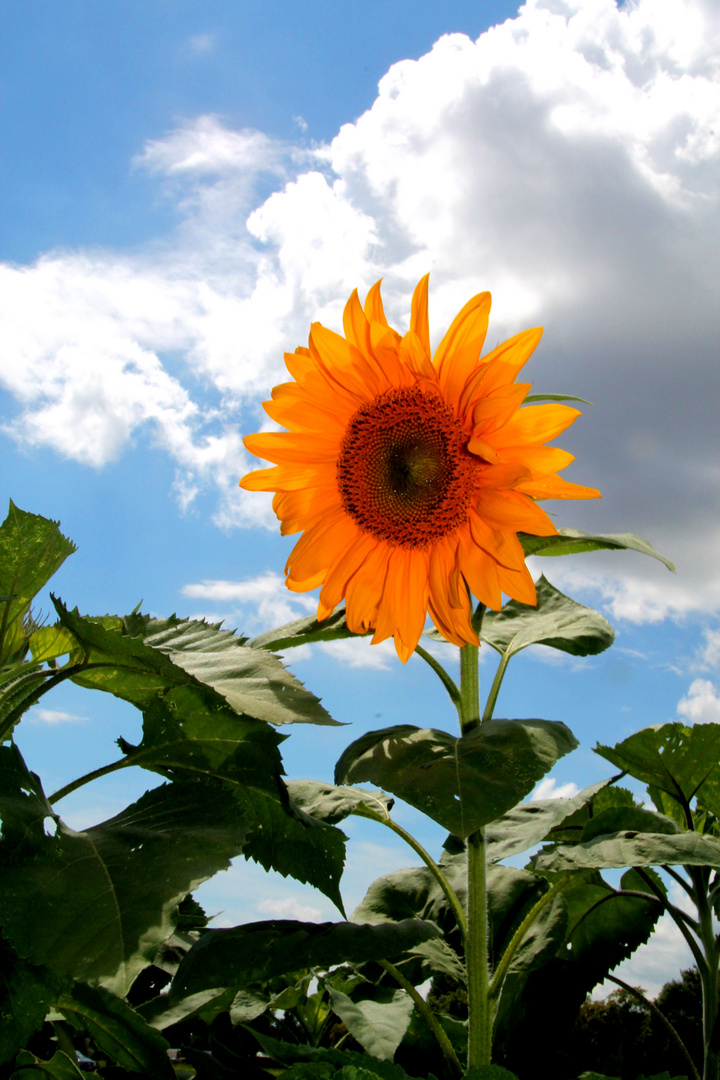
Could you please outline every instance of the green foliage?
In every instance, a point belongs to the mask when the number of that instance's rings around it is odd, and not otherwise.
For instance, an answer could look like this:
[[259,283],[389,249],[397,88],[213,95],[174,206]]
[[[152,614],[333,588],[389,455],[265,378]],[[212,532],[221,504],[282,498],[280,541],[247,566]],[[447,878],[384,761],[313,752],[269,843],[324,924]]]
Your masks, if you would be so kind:
[[[12,1074],[12,1080],[39,1080],[43,1076],[48,1077],[52,1080],[76,1080],[89,1074],[81,1072],[77,1064],[62,1051],[58,1050],[50,1060],[44,1061],[26,1050],[19,1054],[16,1063],[17,1067]],[[94,1072],[90,1075],[97,1077],[98,1073]]]
[[0,667],[9,660],[23,640],[22,623],[29,613],[32,600],[75,549],[75,545],[60,532],[58,523],[21,510],[10,501],[8,514],[0,529]]
[[403,725],[368,733],[351,744],[341,756],[335,770],[336,783],[371,781],[414,806],[457,836],[465,837],[510,809],[550,770],[559,758],[578,745],[565,724],[540,720],[491,720],[458,739],[442,731]]
[[247,642],[248,647],[261,650],[269,649],[279,651],[305,644],[342,639],[357,636],[350,631],[346,624],[344,608],[340,608],[322,622],[313,617],[303,618],[257,636]]
[[653,798],[659,793],[667,799],[662,801],[662,809],[668,810],[667,800],[676,804],[676,815],[683,825],[687,824],[687,810],[693,797],[716,816],[720,816],[720,725],[711,723],[689,726],[679,723],[669,723],[646,728],[612,747],[598,745],[595,749],[597,753],[640,780],[648,784]]
[[387,815],[392,808],[395,800],[380,791],[368,792],[358,788],[329,785],[318,781],[304,780],[302,781],[288,781],[287,786],[293,803],[314,819],[330,824],[335,824],[351,815],[378,817]]
[[609,781],[603,781],[585,789],[569,799],[561,798],[546,800],[537,800],[520,804],[487,825],[485,834],[489,860],[495,862],[520,854],[546,838],[551,831],[560,827],[580,811],[584,810],[607,785]]
[[595,655],[610,647],[614,640],[614,629],[599,613],[574,601],[552,586],[543,575],[536,584],[537,605],[531,606],[512,600],[506,603],[500,612],[485,611],[480,635],[482,640],[504,655],[511,656],[531,645],[542,644],[576,656]]
[[540,853],[533,861],[534,868],[544,873],[563,872],[575,870],[672,865],[720,867],[720,841],[691,832],[674,835],[663,833],[641,833],[634,831],[622,831],[597,837],[588,843],[550,848]]
[[272,654],[248,648],[231,632],[207,623],[174,618],[160,620],[137,614],[124,617],[108,616],[97,618],[83,617],[54,600],[61,623],[84,647],[86,669],[73,680],[90,688],[107,690],[143,709],[159,693],[166,695],[177,687],[185,687],[207,706],[220,703],[229,705],[234,712],[278,725],[300,722],[335,724],[316,698]]
[[77,982],[71,992],[62,996],[57,1003],[57,1008],[78,1031],[86,1031],[105,1054],[120,1066],[128,1070],[163,1079],[173,1080],[174,1074],[167,1055],[168,1042],[161,1034],[149,1026],[140,1015],[120,998],[101,987],[93,987]]
[[392,991],[388,990],[378,992],[370,999],[354,1000],[349,996],[331,987],[329,992],[333,1010],[341,1019],[351,1034],[369,1054],[382,1060],[392,1060],[407,1030],[413,1009],[413,1001],[403,990]]
[[[370,1073],[371,1077],[381,1080],[421,1080],[417,1077],[411,1076],[399,1065],[375,1058],[370,1055],[332,1049],[310,1047],[298,1044],[286,1043],[253,1029],[253,1034],[265,1053],[277,1063],[291,1065],[308,1062],[335,1065],[339,1073],[329,1075],[345,1080],[341,1070],[353,1067]],[[433,1074],[429,1072],[425,1080],[438,1080]]]
[[591,534],[568,528],[560,528],[556,535],[543,537],[520,533],[518,537],[526,555],[557,556],[582,553],[598,550],[633,550],[657,559],[665,564],[671,571],[675,571],[674,564],[655,550],[646,540],[633,534]]
[[270,920],[227,929],[207,931],[183,959],[173,983],[172,994],[174,998],[196,993],[211,987],[232,986],[238,989],[273,978],[278,975],[307,968],[326,968],[343,963],[359,963],[393,957],[421,942],[437,936],[438,930],[431,924],[409,919],[397,925],[362,926],[351,923],[305,923],[289,920]]
[[37,967],[20,958],[4,940],[0,939],[0,970],[2,974],[0,981],[0,1065],[12,1060],[14,1056],[25,1044],[34,1031],[38,1029],[64,986],[64,981],[45,968]]

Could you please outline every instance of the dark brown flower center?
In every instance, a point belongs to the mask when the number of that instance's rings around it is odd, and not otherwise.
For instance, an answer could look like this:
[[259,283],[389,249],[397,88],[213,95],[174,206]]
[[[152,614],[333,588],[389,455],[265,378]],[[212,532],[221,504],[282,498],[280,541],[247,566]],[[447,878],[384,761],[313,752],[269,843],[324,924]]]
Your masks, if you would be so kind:
[[425,547],[437,541],[466,521],[475,473],[479,463],[466,449],[468,439],[456,417],[438,395],[425,393],[418,386],[389,391],[361,407],[350,420],[341,447],[337,465],[338,484],[344,508],[360,528],[389,543],[409,547]]

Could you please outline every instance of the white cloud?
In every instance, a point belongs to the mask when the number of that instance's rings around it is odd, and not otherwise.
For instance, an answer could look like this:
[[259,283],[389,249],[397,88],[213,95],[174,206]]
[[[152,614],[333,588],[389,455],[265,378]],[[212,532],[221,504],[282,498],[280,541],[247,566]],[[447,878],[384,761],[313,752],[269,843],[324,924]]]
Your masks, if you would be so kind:
[[705,668],[713,668],[720,665],[720,629],[709,629],[705,628],[704,633],[705,643],[701,653],[698,666]]
[[318,908],[310,905],[304,904],[294,897],[288,897],[281,899],[267,899],[260,901],[257,905],[257,909],[261,914],[278,919],[292,919],[311,922],[318,922],[322,920],[323,912]]
[[54,725],[64,723],[83,723],[87,721],[87,718],[63,711],[43,708],[37,706],[30,709],[27,718],[31,722],[41,723]]
[[537,784],[530,797],[530,801],[534,801],[565,798],[572,798],[578,793],[579,789],[577,785],[571,781],[560,785],[555,777],[546,777]]
[[489,287],[495,297],[489,343],[542,319],[547,333],[529,372],[539,389],[580,393],[598,404],[560,441],[578,455],[570,478],[601,487],[603,503],[561,507],[557,521],[591,529],[646,533],[678,563],[678,578],[634,554],[574,561],[576,581],[599,594],[615,616],[641,622],[720,606],[720,573],[717,564],[720,452],[717,435],[717,312],[720,308],[720,67],[720,13],[708,0],[642,0],[618,8],[612,0],[529,0],[516,16],[472,41],[459,33],[442,37],[425,57],[397,62],[381,80],[376,101],[355,123],[345,125],[330,145],[311,151],[278,143],[257,130],[231,131],[217,116],[194,117],[145,147],[135,164],[156,176],[179,213],[177,232],[139,254],[52,252],[30,267],[1,267],[0,313],[6,326],[0,382],[17,400],[17,412],[4,429],[22,444],[50,447],[62,455],[101,468],[149,430],[155,446],[178,463],[175,494],[187,509],[202,490],[216,488],[220,526],[273,524],[268,501],[234,487],[249,463],[238,438],[239,404],[251,405],[283,376],[282,351],[304,342],[312,318],[337,328],[348,292],[384,276],[387,314],[401,327],[407,323],[409,292],[422,273],[432,268],[431,318],[434,340],[470,294]]
[[341,663],[353,668],[366,668],[376,670],[389,670],[396,662],[395,651],[392,640],[387,640],[375,645],[371,644],[370,638],[359,637],[320,643],[319,648]]
[[708,680],[696,679],[691,684],[687,695],[678,703],[677,710],[678,716],[683,717],[692,723],[720,723],[720,696],[714,684]]

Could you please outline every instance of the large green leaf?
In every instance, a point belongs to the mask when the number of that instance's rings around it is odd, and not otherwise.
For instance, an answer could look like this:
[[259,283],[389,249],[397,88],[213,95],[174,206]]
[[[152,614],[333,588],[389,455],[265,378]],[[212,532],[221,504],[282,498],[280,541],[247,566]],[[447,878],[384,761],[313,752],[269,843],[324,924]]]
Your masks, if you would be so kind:
[[0,664],[4,655],[3,641],[7,630],[27,614],[32,600],[62,564],[67,557],[76,550],[75,545],[62,534],[57,523],[40,516],[22,511],[10,501],[8,514],[0,529]]
[[63,982],[46,969],[33,966],[18,957],[6,942],[0,939],[0,1065],[10,1061],[27,1042],[30,1036],[41,1027],[56,998],[64,990]]
[[486,611],[483,618],[480,638],[502,654],[511,656],[533,644],[542,644],[578,656],[595,655],[607,649],[614,642],[614,631],[605,618],[597,612],[574,601],[552,586],[543,575],[536,584],[537,606],[529,606],[513,600],[506,603],[500,612]]
[[329,991],[332,1008],[351,1034],[368,1053],[382,1060],[392,1060],[408,1028],[414,1005],[409,995],[402,990],[378,990],[374,998],[355,1001],[347,995],[330,987]]
[[552,767],[559,758],[577,746],[577,741],[565,725],[557,721],[523,720],[488,720],[460,739],[441,731],[404,725],[368,733],[351,744],[340,757],[335,770],[336,784],[370,781],[410,803],[458,837],[467,837],[481,826],[493,821],[519,802]]
[[663,792],[672,799],[688,805],[693,796],[715,815],[720,817],[720,724],[707,723],[690,726],[675,722],[645,728],[612,747],[597,745],[595,752],[638,779]]
[[169,1043],[158,1031],[148,1025],[144,1019],[123,1000],[101,987],[93,987],[77,982],[71,992],[62,996],[57,1003],[58,1010],[80,1031],[87,1031],[98,1047],[123,1069],[160,1079],[174,1080],[174,1073],[167,1054]]
[[526,556],[534,555],[543,556],[556,556],[602,550],[633,550],[655,558],[664,563],[671,571],[675,571],[674,564],[655,550],[649,542],[633,534],[592,534],[569,528],[558,529],[557,535],[541,537],[522,533],[517,534]]
[[[271,1059],[284,1065],[307,1062],[333,1064],[339,1070],[332,1080],[347,1080],[351,1075],[345,1070],[354,1067],[358,1070],[358,1080],[366,1080],[362,1073],[366,1071],[374,1078],[381,1080],[421,1080],[411,1076],[399,1065],[356,1052],[312,1047],[303,1044],[283,1042],[255,1029],[251,1029],[253,1035],[257,1040],[263,1050]],[[430,1073],[422,1080],[437,1080],[434,1074]]]
[[231,632],[203,622],[175,619],[159,620],[136,614],[122,618],[113,616],[98,618],[83,617],[54,600],[61,622],[84,646],[87,669],[76,675],[74,681],[89,688],[106,690],[144,709],[159,694],[166,695],[179,686],[192,688],[204,705],[229,704],[236,712],[278,725],[297,722],[335,724],[317,699],[270,653],[249,648]]
[[394,804],[394,800],[381,791],[366,791],[358,788],[330,785],[316,780],[288,781],[287,787],[293,802],[312,818],[330,824],[335,824],[351,815],[375,817],[385,817]]
[[100,980],[125,994],[137,973],[152,960],[159,945],[172,934],[179,902],[200,883],[228,865],[231,858],[241,852],[251,826],[231,791],[221,784],[179,782],[153,789],[116,817],[82,833],[74,832],[52,813],[36,777],[27,771],[15,746],[0,748],[0,815],[3,833],[0,849],[4,872],[0,876],[0,922],[5,936],[24,960],[77,978]]
[[545,839],[548,833],[589,803],[610,781],[603,781],[585,789],[569,799],[538,800],[520,804],[487,826],[485,835],[489,859],[494,862],[519,854]]
[[194,707],[193,688],[178,687],[163,699],[154,699],[143,712],[143,740],[137,747],[120,740],[128,762],[157,772],[174,780],[211,779],[225,783],[237,801],[248,831],[243,853],[265,867],[311,884],[323,892],[343,911],[339,888],[345,857],[345,838],[342,832],[308,815],[293,802],[280,778],[281,765],[277,745],[281,738],[268,725],[236,715],[225,705],[215,711]]
[[619,868],[623,867],[676,865],[720,867],[720,842],[712,837],[689,832],[672,835],[664,833],[639,833],[632,831],[600,836],[586,844],[562,845],[544,850],[534,857],[533,866],[541,872],[552,872],[585,869]]
[[98,1073],[81,1072],[79,1066],[60,1050],[57,1050],[49,1060],[42,1060],[29,1051],[24,1051],[18,1055],[12,1075],[11,1080],[40,1080],[43,1076],[48,1077],[52,1080],[81,1080],[89,1075],[93,1077],[99,1077]]
[[299,619],[257,636],[247,642],[248,647],[255,649],[280,651],[310,643],[356,637],[357,635],[350,631],[346,623],[344,606],[321,622],[312,616]]
[[172,997],[182,997],[211,987],[232,986],[238,989],[290,972],[312,967],[326,968],[343,963],[359,963],[393,957],[438,934],[437,928],[430,923],[413,920],[374,926],[351,923],[305,923],[287,920],[270,920],[227,929],[207,931],[182,960],[171,989]]

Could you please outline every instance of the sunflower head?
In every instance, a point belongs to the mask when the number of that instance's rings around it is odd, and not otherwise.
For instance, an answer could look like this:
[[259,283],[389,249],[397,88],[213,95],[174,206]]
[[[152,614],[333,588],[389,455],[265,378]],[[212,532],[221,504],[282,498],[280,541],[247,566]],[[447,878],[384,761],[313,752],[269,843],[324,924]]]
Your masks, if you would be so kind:
[[288,430],[245,437],[248,451],[276,465],[247,474],[240,483],[244,489],[275,491],[273,506],[284,534],[303,533],[286,562],[286,585],[295,592],[321,587],[317,618],[324,619],[345,598],[347,626],[356,634],[374,630],[373,643],[393,636],[400,659],[405,662],[417,646],[428,612],[443,637],[458,645],[479,642],[471,624],[471,593],[488,608],[500,609],[502,593],[529,605],[537,600],[517,532],[552,536],[557,530],[536,501],[545,498],[593,498],[600,492],[562,480],[557,473],[574,459],[571,454],[547,444],[581,414],[561,403],[521,407],[531,385],[515,379],[540,340],[541,328],[524,331],[481,357],[490,308],[490,294],[478,294],[461,309],[432,357],[429,336],[426,275],[413,294],[409,332],[402,336],[386,323],[378,281],[362,306],[355,290],[344,310],[344,337],[313,323],[308,346],[285,356],[292,381],[276,387],[264,406],[269,416]]

